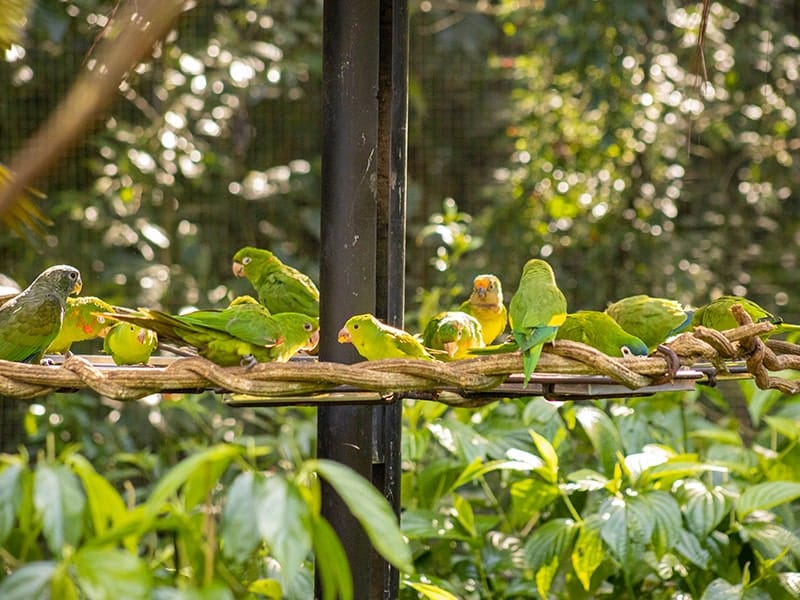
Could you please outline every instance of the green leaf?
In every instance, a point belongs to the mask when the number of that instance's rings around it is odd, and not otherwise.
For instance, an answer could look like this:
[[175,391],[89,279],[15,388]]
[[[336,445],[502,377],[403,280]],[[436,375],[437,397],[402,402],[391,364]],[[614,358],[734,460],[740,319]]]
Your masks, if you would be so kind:
[[48,590],[51,584],[51,580],[57,567],[56,563],[52,561],[37,561],[25,564],[11,574],[0,583],[0,597],[4,600],[29,600],[49,597]]
[[481,463],[481,459],[476,458],[461,472],[449,488],[450,493],[465,484],[471,482],[482,477],[492,471],[505,469],[522,470],[528,467],[518,461],[496,460]]
[[449,592],[435,585],[418,581],[403,580],[403,586],[411,588],[420,594],[423,599],[428,600],[459,600],[456,596]]
[[[112,526],[121,521],[125,516],[127,511],[123,499],[110,483],[96,472],[91,463],[84,456],[73,454],[66,459],[66,464],[71,467],[81,480],[84,489],[95,535],[102,535]],[[132,541],[133,548],[128,548],[132,551],[135,547],[135,541]]]
[[221,583],[215,583],[208,586],[200,588],[179,589],[163,587],[156,588],[153,593],[152,600],[234,600],[234,595],[228,587]]
[[538,568],[535,573],[535,579],[537,590],[542,598],[547,598],[549,590],[556,575],[559,569],[560,561],[558,556],[553,556],[551,560],[546,564]]
[[256,490],[265,484],[263,475],[245,471],[235,478],[228,491],[222,513],[220,528],[221,549],[224,556],[237,564],[241,564],[248,560],[251,555],[261,542],[261,536],[257,523],[257,513],[258,509],[256,498],[260,495]]
[[318,459],[308,461],[306,468],[317,471],[331,486],[341,498],[361,524],[375,549],[387,560],[402,571],[413,572],[414,568],[410,549],[403,537],[392,509],[387,501],[374,486],[350,468],[330,460]]
[[[742,525],[742,536],[749,540],[754,549],[765,559],[778,559],[783,560],[783,555],[789,552],[796,558],[800,558],[800,538],[789,530],[774,523],[758,522]],[[792,561],[785,560],[786,566],[791,567]]]
[[653,531],[650,539],[659,557],[669,550],[677,541],[682,530],[682,517],[679,505],[672,495],[663,491],[656,490],[641,494],[634,499],[648,506],[654,525]]
[[80,598],[78,589],[70,574],[71,570],[69,563],[61,563],[56,569],[51,579],[50,590],[50,597],[59,600],[79,600]]
[[781,584],[794,598],[800,597],[800,572],[792,572],[790,573],[780,573],[778,577]]
[[22,465],[18,464],[11,464],[4,468],[0,473],[0,546],[2,546],[14,526],[17,509],[20,503],[20,495],[21,475],[23,471]]
[[755,510],[768,510],[778,505],[793,501],[800,497],[800,483],[788,481],[774,481],[759,484],[749,487],[742,493],[735,503],[738,518],[741,520]]
[[521,527],[526,524],[531,518],[551,504],[561,496],[558,486],[533,479],[524,479],[513,483],[510,490],[511,496],[511,509],[508,515],[514,525]]
[[347,557],[340,541],[332,527],[325,519],[319,517],[312,519],[312,536],[316,560],[316,572],[321,585],[322,596],[323,600],[351,600],[353,596],[353,585],[351,572]]
[[708,569],[709,562],[711,561],[711,556],[709,552],[702,547],[698,539],[688,531],[681,529],[679,532],[679,539],[675,545],[675,549],[688,560],[700,568],[704,570]]
[[85,498],[77,477],[65,465],[52,465],[45,463],[40,463],[35,470],[33,499],[35,507],[42,516],[43,533],[50,549],[54,554],[59,555],[65,545],[76,546],[81,536],[83,521],[83,512],[85,505]]
[[551,520],[536,528],[529,537],[524,546],[524,554],[525,564],[534,571],[551,564],[554,558],[559,560],[571,550],[573,542],[579,530],[579,526],[572,519],[557,518]]
[[546,469],[540,469],[535,471],[549,483],[556,483],[558,480],[559,460],[556,451],[547,439],[533,430],[528,430],[531,436],[539,454],[544,462]]
[[[257,528],[263,538],[269,546],[271,553],[282,567],[283,585],[288,585],[300,569],[301,565],[311,548],[311,526],[309,509],[295,484],[278,475],[272,475],[259,484],[254,486],[254,506]],[[264,476],[257,474],[256,481]]]
[[404,510],[401,516],[401,531],[411,539],[444,539],[464,541],[469,541],[472,537],[460,527],[460,523],[452,516],[435,511],[415,509]]
[[474,538],[477,537],[477,532],[475,526],[475,517],[470,503],[460,495],[453,493],[453,507],[455,510],[455,515],[457,519],[468,533]]
[[617,462],[617,456],[624,453],[623,443],[616,427],[606,413],[599,409],[591,406],[582,406],[576,409],[576,418],[586,433],[599,459],[604,473],[608,476],[612,476],[614,467]]
[[602,540],[599,531],[585,522],[582,522],[579,533],[571,554],[573,568],[585,591],[589,592],[591,585],[591,579],[593,574],[603,561],[605,556]]
[[732,585],[723,579],[717,578],[708,585],[701,596],[700,600],[741,600],[743,597],[743,590],[741,584]]
[[729,512],[731,507],[731,503],[728,497],[717,488],[710,490],[700,482],[686,482],[683,487],[689,495],[684,510],[684,515],[689,529],[699,537],[704,537],[711,533]]
[[280,582],[274,579],[257,579],[248,586],[248,591],[253,594],[264,596],[269,600],[281,600],[283,597],[282,585],[281,587]]
[[764,416],[763,419],[766,424],[773,430],[790,440],[797,440],[800,436],[800,424],[797,419],[779,416]]
[[109,549],[96,549],[85,547],[76,553],[73,559],[76,571],[78,583],[83,593],[91,600],[118,600],[123,598],[127,600],[146,599],[150,598],[153,583],[151,571],[144,561],[136,556],[124,551]]

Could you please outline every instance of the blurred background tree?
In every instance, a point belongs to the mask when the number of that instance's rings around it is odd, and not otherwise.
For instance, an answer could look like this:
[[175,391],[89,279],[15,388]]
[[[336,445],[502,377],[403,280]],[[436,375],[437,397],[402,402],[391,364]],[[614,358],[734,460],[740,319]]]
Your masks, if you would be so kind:
[[[552,260],[572,307],[598,308],[623,295],[644,291],[696,303],[723,292],[746,294],[790,318],[800,317],[800,309],[792,309],[798,215],[796,150],[798,15],[796,3],[712,3],[704,52],[707,81],[695,57],[702,6],[666,3],[468,2],[426,1],[412,4],[409,229],[410,254],[434,255],[432,260],[409,260],[408,293],[412,315],[422,290],[445,285],[460,295],[478,270],[498,272],[512,293],[523,262],[537,254]],[[102,126],[40,185],[48,192],[47,211],[58,222],[38,252],[9,234],[0,241],[3,271],[25,284],[47,264],[69,260],[86,273],[87,292],[108,296],[115,302],[156,306],[214,305],[245,288],[229,272],[230,255],[244,243],[268,247],[300,268],[317,276],[320,144],[321,2],[211,2],[193,7],[154,58],[131,73]],[[115,6],[93,0],[69,3],[52,0],[35,3],[23,42],[7,49],[0,75],[0,157],[7,159],[42,121],[72,81]],[[445,250],[453,241],[426,227],[447,201],[470,219],[470,247],[451,256]]]

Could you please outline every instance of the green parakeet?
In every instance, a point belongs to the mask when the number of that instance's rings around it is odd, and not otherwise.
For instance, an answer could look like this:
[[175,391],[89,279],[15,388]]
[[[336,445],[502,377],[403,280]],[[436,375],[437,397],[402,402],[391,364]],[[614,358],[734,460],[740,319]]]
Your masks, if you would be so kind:
[[433,360],[433,356],[428,352],[419,340],[406,331],[384,324],[371,314],[361,314],[350,317],[338,333],[338,343],[352,343],[359,354],[367,360],[374,360],[390,358],[415,358]]
[[158,338],[156,332],[131,323],[124,323],[120,322],[113,325],[105,337],[103,347],[104,351],[112,357],[116,365],[124,365],[147,364],[152,354],[158,346]]
[[260,304],[248,301],[234,301],[228,308],[199,310],[182,315],[172,315],[156,310],[140,309],[136,313],[109,315],[116,319],[156,331],[161,339],[169,340],[195,347],[200,355],[222,366],[232,366],[256,362],[286,361],[299,350],[313,348],[318,340],[318,320],[307,315],[291,312],[272,315]]
[[768,321],[777,327],[765,335],[769,336],[790,332],[795,333],[800,331],[800,325],[788,324],[783,322],[782,318],[774,315],[753,301],[743,297],[724,295],[695,311],[692,321],[692,326],[700,325],[717,330],[722,331],[739,327],[739,324],[730,312],[731,307],[735,304],[741,305],[754,322]]
[[642,356],[648,356],[648,347],[642,340],[626,331],[613,319],[607,313],[586,310],[568,314],[565,320],[558,329],[555,340],[564,339],[583,343],[593,347],[609,356],[615,357]]
[[274,314],[285,312],[298,312],[319,318],[319,291],[311,278],[294,268],[284,263],[270,251],[251,247],[244,247],[234,254],[232,269],[237,277],[246,277],[256,290],[259,302]]
[[0,359],[21,362],[38,362],[46,349],[57,336],[61,327],[66,305],[66,299],[71,294],[80,292],[82,281],[78,269],[68,265],[56,265],[45,270],[24,290],[4,303],[0,307]]
[[651,297],[647,295],[641,294],[620,299],[607,307],[605,312],[610,316],[626,331],[642,340],[651,351],[671,337],[685,331],[691,326],[693,313],[678,302],[667,298]]
[[539,259],[531,259],[525,264],[518,289],[512,297],[509,307],[509,322],[514,339],[523,355],[524,386],[526,386],[541,354],[543,344],[554,340],[558,329],[566,318],[567,305],[565,296],[557,286],[552,268],[546,261]]
[[494,274],[481,274],[474,278],[472,291],[469,298],[460,305],[458,310],[466,313],[476,318],[481,325],[484,343],[490,344],[505,331],[508,319],[507,310],[503,302],[503,294],[500,280]]
[[93,296],[82,296],[74,298],[70,297],[66,299],[66,307],[60,332],[47,349],[46,353],[67,353],[73,343],[105,336],[112,323],[109,319],[98,313],[105,313],[114,312],[114,307],[101,299]]
[[459,311],[448,311],[437,314],[426,326],[423,335],[423,343],[426,347],[439,350],[444,350],[450,360],[456,360],[468,357],[470,349],[485,346],[480,322],[472,315]]

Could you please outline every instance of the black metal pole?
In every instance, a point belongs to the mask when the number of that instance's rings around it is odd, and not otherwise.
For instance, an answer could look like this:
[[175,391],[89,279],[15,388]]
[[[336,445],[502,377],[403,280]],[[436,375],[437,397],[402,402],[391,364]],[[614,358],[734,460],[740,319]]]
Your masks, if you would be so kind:
[[[350,315],[375,311],[376,293],[376,213],[378,104],[377,99],[379,48],[379,4],[373,0],[325,0],[323,15],[323,126],[320,291],[320,360],[351,363],[360,359],[351,346],[337,344],[337,332]],[[373,411],[372,407],[338,406],[320,408],[318,412],[318,456],[338,461],[349,466],[366,478],[372,480]],[[323,486],[322,514],[332,525],[342,543],[352,570],[355,599],[371,599],[371,546],[363,530],[330,486]]]
[[[379,115],[378,143],[379,147],[378,176],[377,247],[377,287],[376,310],[378,315],[391,325],[399,327],[404,326],[405,286],[406,175],[407,128],[408,24],[407,0],[380,0],[380,52],[378,97]],[[393,404],[373,409],[374,456],[373,482],[383,493],[392,506],[399,519],[400,505],[402,398],[397,398]],[[397,597],[399,590],[399,572],[374,552],[372,572],[372,597],[390,600]]]

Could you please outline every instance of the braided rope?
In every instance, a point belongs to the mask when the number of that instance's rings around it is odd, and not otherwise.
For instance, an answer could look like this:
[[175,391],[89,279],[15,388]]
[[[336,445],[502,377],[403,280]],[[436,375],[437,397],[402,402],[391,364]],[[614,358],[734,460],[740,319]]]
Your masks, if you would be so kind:
[[[523,369],[519,351],[478,357],[449,363],[411,359],[390,359],[347,364],[306,360],[283,363],[262,363],[249,367],[221,367],[201,357],[176,358],[164,367],[98,367],[84,357],[72,355],[60,365],[34,365],[0,360],[0,396],[21,399],[33,399],[53,392],[87,389],[116,400],[130,400],[161,392],[199,392],[205,390],[223,391],[253,397],[272,397],[289,401],[293,397],[321,394],[343,389],[379,392],[383,395],[405,392],[434,392],[445,389],[468,393],[473,396],[492,390]],[[724,372],[728,361],[744,361],[759,387],[777,389],[785,393],[798,393],[800,383],[771,375],[770,371],[800,368],[800,346],[776,341],[764,342],[759,336],[775,328],[771,323],[753,323],[744,311],[735,306],[734,315],[742,326],[725,332],[699,327],[678,337],[649,357],[612,358],[584,344],[563,340],[545,346],[532,381],[550,374],[565,376],[602,375],[632,390],[671,381],[679,365],[689,367],[699,363],[710,363]]]

